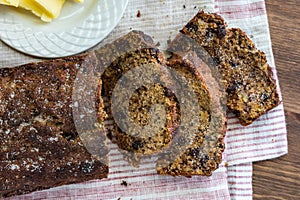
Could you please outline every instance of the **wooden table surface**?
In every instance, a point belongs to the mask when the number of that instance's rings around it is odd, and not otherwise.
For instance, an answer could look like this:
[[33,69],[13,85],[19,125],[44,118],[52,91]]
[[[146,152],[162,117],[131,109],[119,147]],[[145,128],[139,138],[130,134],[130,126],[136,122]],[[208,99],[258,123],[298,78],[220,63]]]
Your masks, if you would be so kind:
[[287,155],[277,159],[255,163],[253,173],[253,181],[254,199],[273,199],[277,200],[286,199],[291,199],[300,200],[300,0],[266,0],[267,11],[270,27],[273,50],[281,88],[283,96],[283,101],[285,109],[288,133],[289,153]]

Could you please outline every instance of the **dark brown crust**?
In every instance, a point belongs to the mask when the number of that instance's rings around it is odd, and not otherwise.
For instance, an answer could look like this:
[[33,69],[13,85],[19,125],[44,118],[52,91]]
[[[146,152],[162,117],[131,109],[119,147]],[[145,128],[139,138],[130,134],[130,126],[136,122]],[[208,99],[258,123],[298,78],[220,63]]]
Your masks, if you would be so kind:
[[[94,158],[86,148],[78,135],[73,119],[72,112],[73,108],[78,106],[78,102],[72,102],[72,96],[73,86],[78,70],[82,69],[93,72],[96,65],[97,67],[97,60],[94,52],[81,55],[36,63],[32,63],[12,68],[4,68],[0,69],[0,100],[1,104],[0,111],[0,197],[6,197],[16,195],[24,194],[61,185],[81,182],[93,179],[99,179],[107,177],[108,171],[107,163],[102,162],[106,159],[107,150],[103,140],[99,145],[103,151],[101,154],[103,160],[100,161]],[[96,115],[96,112],[101,112],[99,120],[103,122],[103,105],[101,99],[98,100],[98,111],[95,110],[91,113],[85,113],[88,115]],[[102,86],[98,79],[90,79],[90,84]]]
[[227,26],[222,17],[216,14],[208,14],[200,11],[194,18],[190,20],[186,26],[180,32],[193,39],[209,53],[217,65],[223,79],[227,93],[227,105],[229,110],[237,115],[242,125],[246,125],[250,124],[256,119],[269,110],[277,106],[280,102],[275,80],[274,80],[271,68],[267,63],[266,57],[264,53],[256,49],[254,44],[242,30],[235,28],[226,28]]
[[[95,51],[97,57],[99,62],[99,65],[104,66],[103,70],[108,67],[117,59],[122,55],[129,52],[134,52],[134,51],[146,48],[154,48],[156,47],[151,37],[145,34],[141,31],[133,30],[127,34],[122,37],[117,39],[112,43],[107,44],[105,45],[101,48]],[[163,58],[158,58],[159,60]],[[103,72],[105,71],[100,71]]]

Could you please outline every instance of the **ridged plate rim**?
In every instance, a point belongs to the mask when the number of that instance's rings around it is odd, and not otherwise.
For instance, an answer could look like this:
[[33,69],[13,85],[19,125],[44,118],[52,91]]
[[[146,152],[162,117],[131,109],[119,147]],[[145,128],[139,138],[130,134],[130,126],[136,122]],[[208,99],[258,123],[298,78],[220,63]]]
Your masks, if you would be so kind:
[[[128,0],[98,0],[95,7],[89,15],[84,19],[78,22],[74,21],[74,26],[70,27],[70,29],[61,31],[51,24],[52,22],[46,25],[48,30],[52,31],[37,30],[35,26],[39,26],[38,23],[31,26],[25,25],[14,16],[0,13],[0,39],[9,46],[19,51],[32,56],[47,58],[53,58],[69,56],[77,54],[87,50],[93,47],[103,40],[114,28],[118,23],[123,15],[128,3]],[[0,9],[7,9],[3,5]]]

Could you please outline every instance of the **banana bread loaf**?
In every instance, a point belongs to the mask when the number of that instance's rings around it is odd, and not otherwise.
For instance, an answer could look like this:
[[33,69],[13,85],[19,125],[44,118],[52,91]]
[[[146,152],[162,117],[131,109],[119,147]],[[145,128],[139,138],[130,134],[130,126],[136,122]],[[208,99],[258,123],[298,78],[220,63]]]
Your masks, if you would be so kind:
[[201,11],[191,20],[187,24],[181,31],[181,33],[193,39],[208,52],[215,62],[224,82],[227,94],[227,103],[228,109],[236,115],[242,125],[246,125],[250,124],[256,119],[266,112],[279,104],[279,97],[271,69],[267,62],[265,54],[261,51],[257,49],[253,43],[243,31],[237,28],[228,28],[222,17],[216,14],[208,14]]
[[[103,104],[100,94],[101,82],[94,73],[97,62],[96,55],[92,52],[86,54],[59,59],[27,64],[12,68],[0,68],[0,189],[0,198],[28,193],[61,185],[81,182],[93,179],[99,179],[107,177],[108,172],[107,157],[108,150],[105,145],[105,136],[100,129],[106,115],[103,109]],[[80,113],[80,118],[86,122],[96,116],[96,123],[90,126],[80,127],[82,134],[93,136],[97,143],[97,148],[92,150],[92,146],[86,148],[85,141],[89,138],[79,134],[74,121],[76,117],[74,113]],[[74,97],[74,91],[87,101],[89,92],[97,102],[87,102],[83,103],[73,100],[80,96]],[[87,72],[88,81],[78,79],[77,88],[74,86],[77,75],[81,70]],[[93,104],[95,109],[87,111],[86,105]],[[87,91],[83,93],[79,91]]]

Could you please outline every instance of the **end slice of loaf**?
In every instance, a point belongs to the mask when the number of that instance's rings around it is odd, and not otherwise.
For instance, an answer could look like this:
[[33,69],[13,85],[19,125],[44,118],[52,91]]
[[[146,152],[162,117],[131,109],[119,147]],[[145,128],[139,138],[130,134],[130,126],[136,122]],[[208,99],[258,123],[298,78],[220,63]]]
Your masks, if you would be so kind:
[[[103,103],[99,91],[95,90],[89,90],[89,86],[94,89],[101,88],[101,82],[93,73],[97,64],[97,60],[95,54],[91,52],[86,54],[24,65],[12,68],[4,68],[0,69],[0,159],[0,197],[6,197],[23,194],[67,184],[75,183],[108,177],[107,153],[108,151],[105,145],[105,135],[99,130],[106,114],[103,110]],[[76,128],[74,121],[74,109],[82,109],[80,113],[83,120],[88,120],[95,116],[99,117],[99,126],[93,128],[89,127],[79,127],[95,137],[98,142],[95,150],[87,149]],[[97,102],[73,102],[73,94],[76,77],[80,70],[86,71],[89,75],[89,81],[83,81],[76,90],[80,91],[87,90],[85,94],[89,91],[93,91]],[[95,110],[85,111],[84,105],[95,103]],[[81,96],[86,101],[87,96]]]
[[266,112],[275,107],[279,104],[279,97],[271,68],[268,64],[264,53],[256,48],[252,41],[249,38],[243,31],[237,28],[228,28],[223,18],[216,14],[209,14],[201,11],[194,16],[181,31],[181,33],[193,39],[208,52],[216,64],[224,82],[227,94],[227,103],[228,109],[236,115],[242,125],[246,125],[250,124],[256,119]]

